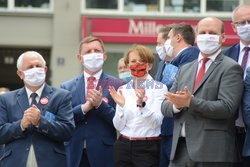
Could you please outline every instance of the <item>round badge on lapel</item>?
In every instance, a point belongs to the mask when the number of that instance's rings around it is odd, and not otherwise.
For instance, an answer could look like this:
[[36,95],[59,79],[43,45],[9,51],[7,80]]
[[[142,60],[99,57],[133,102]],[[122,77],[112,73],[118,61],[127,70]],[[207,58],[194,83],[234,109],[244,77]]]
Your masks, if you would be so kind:
[[103,101],[108,104],[109,101],[108,98],[104,97],[103,96],[102,101]]
[[44,97],[40,99],[40,102],[43,106],[44,105],[48,104],[48,98]]

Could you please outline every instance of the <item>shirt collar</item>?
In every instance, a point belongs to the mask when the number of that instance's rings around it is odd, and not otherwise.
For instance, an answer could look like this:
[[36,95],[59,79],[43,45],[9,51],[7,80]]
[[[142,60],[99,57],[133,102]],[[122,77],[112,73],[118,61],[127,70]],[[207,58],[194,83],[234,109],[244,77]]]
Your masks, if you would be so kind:
[[91,76],[95,77],[97,82],[100,78],[103,71],[102,68],[100,71],[93,75],[91,75],[84,71],[84,75],[85,83],[87,83],[87,78]]
[[[217,56],[221,53],[221,49],[219,49],[219,50],[210,56],[208,58],[214,62]],[[201,62],[203,58],[202,54],[200,53],[202,52],[199,53],[198,62]]]
[[250,45],[246,45],[248,46],[244,45],[240,40],[240,52],[244,51],[245,46],[246,47],[250,47]]
[[[39,98],[40,98],[45,85],[44,83],[36,92],[33,93],[36,93],[37,94]],[[27,94],[28,98],[30,98],[30,96],[33,92],[29,89],[25,86],[25,87]]]
[[186,47],[182,49],[176,54],[175,58],[176,57],[184,50],[190,47]]

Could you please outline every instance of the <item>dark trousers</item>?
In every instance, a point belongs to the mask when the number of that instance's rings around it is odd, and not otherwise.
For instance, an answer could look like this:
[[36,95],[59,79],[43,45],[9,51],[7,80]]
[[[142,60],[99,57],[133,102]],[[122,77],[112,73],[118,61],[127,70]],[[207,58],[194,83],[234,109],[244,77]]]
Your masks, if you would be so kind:
[[233,163],[227,163],[221,162],[223,163],[217,162],[198,162],[192,161],[188,154],[187,148],[186,146],[186,142],[184,138],[180,139],[178,143],[177,148],[174,159],[171,161],[169,167],[233,167]]
[[238,158],[238,162],[234,163],[234,167],[250,167],[249,158],[245,157],[242,157],[242,151],[244,143],[246,132],[245,134],[245,129],[241,127],[236,127],[236,142]]
[[81,158],[80,166],[78,167],[90,167],[90,166],[87,153],[86,149],[84,149],[82,155],[82,160]]
[[161,144],[160,159],[160,167],[168,167],[169,163],[170,156],[171,152],[172,140],[172,135],[168,135],[170,136],[160,136],[162,137]]
[[131,140],[119,138],[115,143],[114,146],[114,153],[115,167],[159,167],[160,149],[160,140]]

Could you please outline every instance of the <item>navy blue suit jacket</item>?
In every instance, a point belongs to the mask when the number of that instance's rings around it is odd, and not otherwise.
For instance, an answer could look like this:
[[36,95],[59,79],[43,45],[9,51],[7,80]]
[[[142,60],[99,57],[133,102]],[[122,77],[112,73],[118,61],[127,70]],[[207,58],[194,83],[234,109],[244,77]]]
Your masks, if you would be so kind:
[[232,46],[228,48],[223,51],[224,55],[225,55],[231,58],[237,62],[238,62],[239,55],[240,49],[240,43],[237,43]]
[[172,64],[178,67],[179,68],[183,65],[192,61],[198,58],[199,52],[200,52],[198,48],[194,46],[190,46],[192,47],[189,47],[184,50],[171,61],[171,65]]
[[[171,63],[179,68],[183,65],[192,61],[198,58],[199,53],[199,49],[197,47],[191,46],[182,51],[179,55],[172,60]],[[165,117],[164,116],[163,122],[161,128],[161,134],[165,136],[174,134],[173,133],[173,118]],[[157,81],[161,81],[161,76],[165,66],[165,61],[161,61],[159,64],[157,72],[155,76],[155,80]]]
[[[29,104],[27,94],[25,88],[23,88],[0,95],[0,144],[5,144],[3,155],[0,160],[1,166],[8,167],[12,167],[16,166],[21,167],[26,167],[27,159],[31,144],[33,144],[34,149],[38,166],[45,167],[56,167],[54,166],[66,167],[66,160],[64,142],[70,139],[72,135],[74,127],[74,123],[71,102],[71,96],[69,92],[65,90],[51,87],[45,84],[41,97],[42,98],[48,98],[48,103],[43,105],[44,104],[38,103],[37,107],[41,110],[41,121],[38,128],[31,126],[23,132],[20,125],[25,110],[29,108]],[[53,115],[54,119],[49,118],[48,115]]]
[[116,79],[102,72],[97,88],[100,85],[104,86],[103,93],[103,99],[105,99],[97,109],[93,109],[88,112],[84,115],[81,109],[81,105],[85,102],[85,83],[83,74],[73,79],[62,84],[61,87],[68,90],[72,92],[72,105],[74,114],[74,118],[76,123],[76,129],[74,134],[70,141],[66,144],[68,167],[78,167],[80,163],[82,156],[82,152],[84,148],[84,139],[86,142],[86,147],[89,160],[91,167],[114,167],[113,154],[113,145],[116,139],[116,131],[113,125],[113,118],[115,114],[115,104],[109,93],[107,86],[113,83]]
[[245,140],[243,148],[243,153],[242,151],[243,156],[250,156],[250,124],[250,67],[248,67],[246,73],[245,81],[245,85],[243,99],[242,111],[245,124],[247,129],[246,134]]

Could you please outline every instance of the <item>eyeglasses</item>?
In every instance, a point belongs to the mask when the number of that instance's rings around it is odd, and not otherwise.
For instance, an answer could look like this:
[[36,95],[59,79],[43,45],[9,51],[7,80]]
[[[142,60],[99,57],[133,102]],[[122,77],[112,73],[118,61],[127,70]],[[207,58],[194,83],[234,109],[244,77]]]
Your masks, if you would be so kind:
[[247,24],[250,24],[250,20],[245,20],[243,21],[235,22],[233,23],[237,26],[243,26]]

